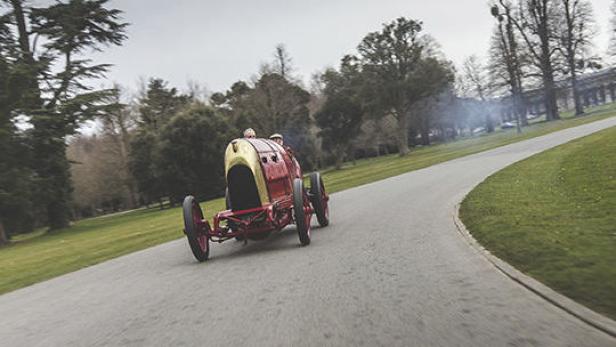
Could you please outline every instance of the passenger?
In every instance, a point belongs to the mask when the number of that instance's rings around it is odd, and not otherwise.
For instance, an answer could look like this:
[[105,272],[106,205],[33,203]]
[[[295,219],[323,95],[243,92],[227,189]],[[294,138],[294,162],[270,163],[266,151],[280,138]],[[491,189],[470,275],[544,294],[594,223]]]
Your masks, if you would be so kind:
[[268,138],[271,140],[272,140],[281,146],[285,147],[284,146],[284,142],[283,137],[282,135],[278,133],[274,133]]
[[251,128],[247,128],[243,133],[244,138],[256,138],[256,134],[255,130]]

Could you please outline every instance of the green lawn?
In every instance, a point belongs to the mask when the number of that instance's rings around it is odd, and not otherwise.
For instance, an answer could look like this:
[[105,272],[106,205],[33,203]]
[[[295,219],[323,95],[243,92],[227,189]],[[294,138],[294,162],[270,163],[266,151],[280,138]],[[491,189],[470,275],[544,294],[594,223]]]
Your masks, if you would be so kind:
[[[183,237],[181,213],[179,207],[162,211],[156,210],[140,210],[118,215],[79,221],[72,228],[51,234],[37,233],[20,237],[20,241],[0,249],[0,293],[6,292],[129,253],[171,240]],[[329,192],[335,192],[429,166],[441,162],[567,128],[616,115],[615,106],[604,106],[595,109],[584,117],[548,123],[538,123],[524,129],[522,134],[516,134],[515,130],[501,131],[491,134],[413,150],[408,156],[401,158],[395,155],[357,161],[356,165],[347,165],[341,170],[325,170],[323,176],[325,184]],[[218,199],[201,204],[209,217],[223,208],[223,199]]]
[[513,165],[491,176],[468,195],[462,204],[460,212],[461,219],[476,239],[495,255],[561,293],[587,306],[612,318],[616,318],[616,127],[614,127],[560,146]]

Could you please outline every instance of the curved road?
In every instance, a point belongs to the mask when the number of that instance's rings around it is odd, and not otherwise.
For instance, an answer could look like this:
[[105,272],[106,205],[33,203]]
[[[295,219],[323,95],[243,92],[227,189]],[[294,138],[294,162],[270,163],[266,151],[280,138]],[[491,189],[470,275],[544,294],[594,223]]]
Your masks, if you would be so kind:
[[514,162],[551,147],[616,124],[616,117],[455,160],[332,195],[332,225],[324,229],[314,228],[312,245],[301,249],[293,227],[265,241],[243,244],[235,241],[213,246],[210,262],[200,264],[194,260],[184,239],[168,243],[113,260],[0,296],[0,346],[22,346],[231,345],[287,346],[291,345],[442,346],[616,346],[616,340],[561,311],[500,273],[481,255],[468,245],[455,228],[451,217],[455,206],[470,189],[492,173]]

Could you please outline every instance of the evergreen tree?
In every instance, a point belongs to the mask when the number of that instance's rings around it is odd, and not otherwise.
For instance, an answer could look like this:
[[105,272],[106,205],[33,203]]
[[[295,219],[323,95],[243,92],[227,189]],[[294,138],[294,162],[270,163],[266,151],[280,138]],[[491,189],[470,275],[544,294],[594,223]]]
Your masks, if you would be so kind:
[[14,123],[18,114],[17,110],[23,101],[22,97],[24,94],[23,65],[19,63],[20,58],[17,44],[9,28],[10,16],[0,16],[0,245],[7,243],[11,235],[19,232],[32,230],[33,224],[32,205],[31,201],[32,195],[32,172],[28,165],[29,153],[27,143],[27,134],[23,131],[19,131]]
[[129,166],[142,198],[146,204],[158,201],[162,205],[162,198],[170,195],[170,187],[169,182],[164,180],[161,172],[164,168],[159,158],[159,143],[162,130],[173,117],[191,102],[191,98],[187,95],[179,94],[177,89],[168,87],[166,82],[161,79],[150,79],[144,96],[140,101],[138,127],[130,145],[130,159]]
[[[47,7],[36,8],[23,0],[9,0],[12,10],[9,14],[11,22],[15,24],[15,33],[11,34],[18,44],[19,58],[17,62],[24,86],[19,110],[27,115],[33,128],[31,135],[33,154],[32,164],[34,169],[37,188],[36,196],[40,199],[50,230],[68,226],[71,189],[69,165],[66,155],[66,136],[73,134],[83,120],[93,118],[103,110],[112,90],[93,91],[82,82],[86,79],[102,77],[109,69],[109,64],[94,64],[89,60],[81,57],[84,53],[111,45],[120,45],[126,37],[124,31],[127,24],[120,22],[120,10],[106,8],[108,0],[72,0],[65,2],[57,2]],[[34,50],[30,37],[38,37],[38,42],[42,42],[40,53]],[[60,65],[60,69],[52,68]]]

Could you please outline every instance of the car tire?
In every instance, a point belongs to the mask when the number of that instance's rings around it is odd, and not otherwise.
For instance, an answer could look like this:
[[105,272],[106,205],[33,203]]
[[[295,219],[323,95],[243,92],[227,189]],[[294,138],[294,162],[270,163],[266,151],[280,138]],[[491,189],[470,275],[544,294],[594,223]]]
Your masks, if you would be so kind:
[[299,238],[301,245],[305,246],[310,244],[310,221],[307,217],[304,207],[305,207],[305,193],[303,187],[303,182],[301,178],[296,178],[293,182],[293,210],[295,222]]
[[201,222],[203,219],[203,213],[198,203],[193,196],[190,195],[185,197],[183,204],[183,214],[185,233],[188,239],[189,245],[195,258],[200,262],[206,261],[209,256],[209,236],[207,230]]
[[310,175],[310,192],[311,202],[317,217],[318,222],[321,227],[326,227],[329,223],[329,214],[328,199],[321,176],[319,172],[315,172]]

